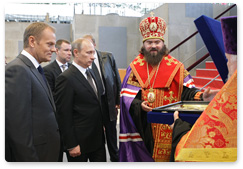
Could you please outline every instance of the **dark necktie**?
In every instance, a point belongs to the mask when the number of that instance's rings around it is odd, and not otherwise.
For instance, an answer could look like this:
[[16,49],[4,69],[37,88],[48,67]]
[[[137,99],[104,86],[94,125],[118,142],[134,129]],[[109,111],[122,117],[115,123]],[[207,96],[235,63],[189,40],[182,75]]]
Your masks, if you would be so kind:
[[47,81],[44,74],[43,68],[41,66],[41,65],[37,68],[39,72],[42,76],[42,77],[46,84],[47,86]]
[[87,79],[90,85],[93,89],[97,97],[97,91],[94,85],[91,74],[89,69],[86,69],[86,71]]
[[96,78],[97,78],[97,83],[99,84],[97,84],[99,88],[100,93],[103,95],[104,93],[104,88],[103,81],[101,77],[98,69],[95,63],[93,61],[92,65],[92,69],[94,73]]

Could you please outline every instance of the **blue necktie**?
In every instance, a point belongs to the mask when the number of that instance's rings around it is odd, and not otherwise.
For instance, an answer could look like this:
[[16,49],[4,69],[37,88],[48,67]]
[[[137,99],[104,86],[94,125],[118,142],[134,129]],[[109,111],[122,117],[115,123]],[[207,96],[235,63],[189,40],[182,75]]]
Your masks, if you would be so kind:
[[45,77],[43,68],[41,66],[41,65],[37,68],[39,72],[42,76],[42,77],[46,84],[47,86],[47,81]]

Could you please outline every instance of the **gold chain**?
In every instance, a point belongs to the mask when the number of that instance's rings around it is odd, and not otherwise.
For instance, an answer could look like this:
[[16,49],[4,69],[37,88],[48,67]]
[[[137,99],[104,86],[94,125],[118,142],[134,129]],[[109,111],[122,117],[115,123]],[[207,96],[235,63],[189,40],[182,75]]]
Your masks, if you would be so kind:
[[[157,75],[160,64],[162,60],[161,60],[158,65],[155,76],[152,86],[152,90],[154,86],[154,85]],[[149,72],[148,63],[147,61],[147,71],[149,83],[150,89],[151,87],[149,75]],[[151,79],[152,79],[152,78],[151,77]]]

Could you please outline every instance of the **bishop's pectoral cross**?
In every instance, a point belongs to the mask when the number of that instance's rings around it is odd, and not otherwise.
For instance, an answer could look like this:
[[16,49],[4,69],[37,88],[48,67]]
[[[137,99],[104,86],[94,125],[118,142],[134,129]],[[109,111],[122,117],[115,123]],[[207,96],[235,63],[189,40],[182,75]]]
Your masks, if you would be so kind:
[[151,17],[154,17],[154,13],[152,12],[150,12]]
[[172,102],[173,101],[177,101],[177,98],[175,97],[173,97],[174,92],[172,91],[169,92],[170,96],[169,97],[165,96],[164,95],[164,99],[166,102],[168,99],[171,104]]

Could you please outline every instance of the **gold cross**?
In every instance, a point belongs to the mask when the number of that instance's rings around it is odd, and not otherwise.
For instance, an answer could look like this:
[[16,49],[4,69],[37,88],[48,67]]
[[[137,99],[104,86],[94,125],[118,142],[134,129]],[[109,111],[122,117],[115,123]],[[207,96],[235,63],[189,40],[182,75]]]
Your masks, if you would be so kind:
[[168,59],[167,55],[164,59],[168,61],[168,62],[165,63],[169,66],[170,66],[173,61],[174,64],[178,64],[178,61],[176,61],[173,59],[174,58]]
[[144,64],[143,60],[140,58],[140,55],[137,60],[132,63],[135,65],[138,63],[140,63],[140,66],[143,66]]
[[177,100],[176,96],[175,99],[173,96],[174,92],[172,91],[169,92],[170,96],[169,97],[165,96],[164,97],[165,102],[167,100],[169,100],[170,103],[172,103],[172,101],[177,101]]
[[150,12],[151,17],[154,17],[154,13],[152,12]]

